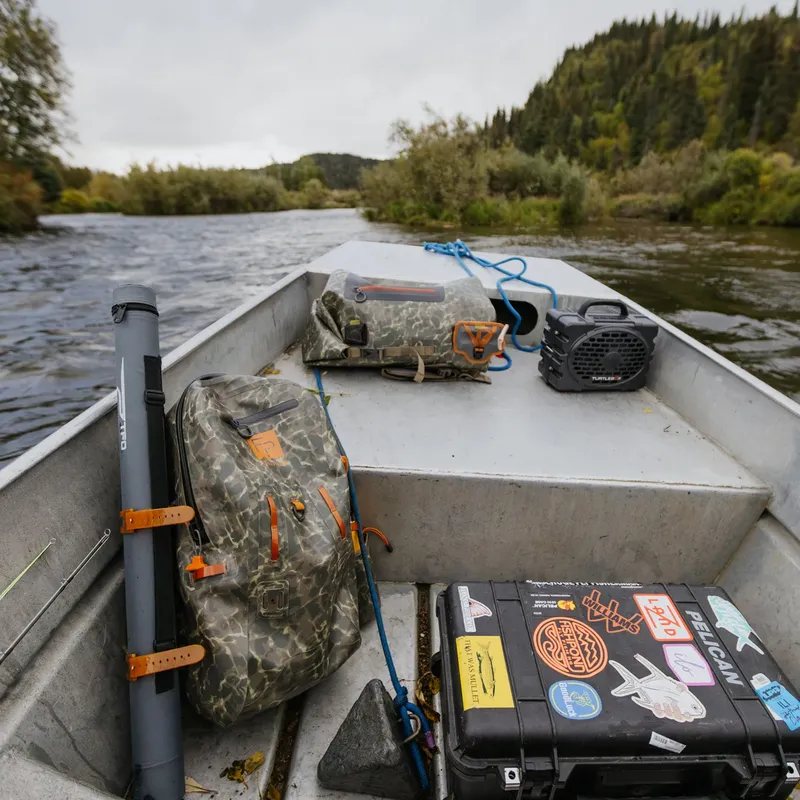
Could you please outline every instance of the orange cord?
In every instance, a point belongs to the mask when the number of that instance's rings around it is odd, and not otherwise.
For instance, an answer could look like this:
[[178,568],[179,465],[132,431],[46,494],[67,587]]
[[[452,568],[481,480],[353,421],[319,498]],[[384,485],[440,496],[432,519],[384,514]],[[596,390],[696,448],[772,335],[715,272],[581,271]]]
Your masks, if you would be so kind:
[[364,527],[363,532],[365,536],[372,533],[378,536],[385,546],[388,552],[393,552],[393,548],[388,539],[380,530],[374,527]]

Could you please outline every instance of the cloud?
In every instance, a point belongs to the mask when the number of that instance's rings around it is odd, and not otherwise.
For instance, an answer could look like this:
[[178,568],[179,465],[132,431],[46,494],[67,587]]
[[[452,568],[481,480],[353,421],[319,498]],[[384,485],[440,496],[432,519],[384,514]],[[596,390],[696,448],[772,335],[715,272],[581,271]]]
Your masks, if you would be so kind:
[[[644,7],[639,0],[563,0],[557,3],[526,0],[456,1],[412,0],[397,4],[350,0],[278,2],[259,0],[39,0],[40,9],[56,22],[73,82],[70,104],[79,143],[71,147],[71,161],[120,171],[133,160],[251,167],[316,151],[350,152],[382,158],[392,152],[386,136],[393,119],[421,120],[425,102],[447,117],[460,111],[481,120],[499,106],[522,105],[535,82],[549,74],[568,46],[583,43],[624,15],[630,19],[674,9],[690,17],[706,10],[703,0],[673,0]],[[717,9],[727,18],[741,9],[741,0],[717,0]],[[774,3],[768,0],[748,5],[750,13],[763,12]],[[781,0],[778,7],[788,12],[794,0]]]

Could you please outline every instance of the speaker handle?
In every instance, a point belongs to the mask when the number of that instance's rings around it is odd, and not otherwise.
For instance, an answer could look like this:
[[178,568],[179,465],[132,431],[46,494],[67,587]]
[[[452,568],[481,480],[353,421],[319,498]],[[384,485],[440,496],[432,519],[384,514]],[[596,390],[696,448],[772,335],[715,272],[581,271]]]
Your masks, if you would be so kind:
[[588,309],[593,306],[597,305],[610,306],[620,309],[620,318],[625,318],[629,316],[629,311],[627,307],[623,302],[616,300],[588,300],[580,308],[578,312],[579,316],[585,316]]

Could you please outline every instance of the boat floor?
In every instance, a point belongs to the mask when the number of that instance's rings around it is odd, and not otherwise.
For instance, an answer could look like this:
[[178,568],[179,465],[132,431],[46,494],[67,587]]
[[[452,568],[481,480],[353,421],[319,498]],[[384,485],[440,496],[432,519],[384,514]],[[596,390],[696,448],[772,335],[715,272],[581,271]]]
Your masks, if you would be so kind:
[[[293,752],[282,800],[339,800],[368,797],[324,790],[316,781],[317,765],[351,707],[369,680],[379,677],[392,693],[375,622],[362,629],[362,646],[340,669],[304,696],[300,718],[293,744]],[[267,798],[266,792],[282,731],[285,706],[222,730],[193,716],[184,726],[186,774],[203,786],[216,792],[215,800]],[[418,619],[417,610],[417,588],[414,584],[380,582],[381,605],[398,674],[410,697],[414,696],[417,668]],[[258,749],[264,751],[266,763],[249,781],[247,787],[219,775],[233,760],[246,758]]]

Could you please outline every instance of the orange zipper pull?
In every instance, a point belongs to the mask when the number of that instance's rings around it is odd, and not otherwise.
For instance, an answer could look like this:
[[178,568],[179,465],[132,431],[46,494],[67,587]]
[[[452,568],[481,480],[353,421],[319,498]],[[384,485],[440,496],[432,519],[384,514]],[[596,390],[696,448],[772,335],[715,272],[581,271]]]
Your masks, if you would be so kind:
[[194,556],[188,566],[184,569],[191,574],[193,581],[226,573],[227,571],[226,566],[224,562],[217,564],[209,565],[205,562],[202,554]]

